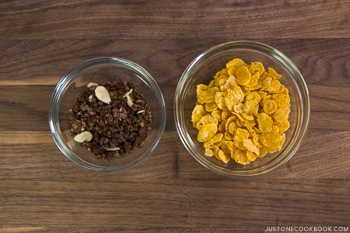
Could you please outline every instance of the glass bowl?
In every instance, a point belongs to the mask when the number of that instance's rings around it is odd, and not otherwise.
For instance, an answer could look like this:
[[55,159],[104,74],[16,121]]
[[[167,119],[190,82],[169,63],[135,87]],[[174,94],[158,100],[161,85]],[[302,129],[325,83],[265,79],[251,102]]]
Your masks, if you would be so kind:
[[[87,61],[77,66],[65,75],[58,83],[52,95],[49,112],[49,124],[52,136],[59,150],[70,160],[76,164],[84,168],[95,171],[121,171],[132,167],[138,164],[150,155],[159,142],[164,132],[166,119],[166,109],[164,99],[161,91],[157,83],[149,73],[139,65],[129,60],[118,58],[97,58]],[[87,84],[92,82],[104,84],[117,78],[122,81],[133,82],[137,90],[142,93],[151,107],[152,119],[152,130],[148,133],[144,148],[134,148],[131,152],[120,156],[110,161],[97,159],[93,153],[82,147],[79,143],[75,142],[73,138],[70,134],[69,118],[70,114],[69,110],[73,105],[79,92],[87,90]]]
[[[260,175],[272,171],[289,160],[297,151],[307,130],[309,121],[310,111],[309,93],[304,79],[299,71],[292,61],[279,51],[267,45],[258,42],[250,41],[233,41],[218,45],[209,49],[201,54],[190,63],[183,73],[178,83],[175,94],[174,105],[174,114],[176,127],[180,138],[184,146],[194,159],[213,172],[230,177],[247,177]],[[247,165],[242,165],[238,164],[231,159],[229,163],[225,164],[214,157],[209,157],[204,154],[203,143],[197,142],[197,130],[192,126],[191,117],[192,111],[196,103],[196,88],[198,84],[204,84],[208,85],[213,78],[216,72],[224,68],[226,63],[235,58],[240,58],[248,64],[254,61],[258,61],[263,63],[266,70],[268,66],[273,68],[282,75],[280,82],[286,86],[289,90],[291,110],[289,117],[290,127],[286,133],[286,139],[281,150],[278,152],[267,154],[264,158],[259,158]]]

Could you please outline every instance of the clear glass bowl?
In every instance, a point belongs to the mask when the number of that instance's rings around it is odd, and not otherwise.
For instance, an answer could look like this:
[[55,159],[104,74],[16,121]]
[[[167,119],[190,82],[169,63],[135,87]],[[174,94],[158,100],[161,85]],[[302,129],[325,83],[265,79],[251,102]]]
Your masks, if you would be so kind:
[[[138,164],[150,155],[159,142],[164,132],[166,120],[166,109],[164,99],[161,91],[157,83],[149,73],[139,65],[129,60],[118,58],[96,58],[87,61],[79,65],[64,76],[57,85],[52,95],[49,112],[49,124],[52,136],[59,150],[70,160],[81,167],[95,171],[118,171],[130,168]],[[111,161],[107,161],[98,159],[90,152],[78,143],[74,141],[72,136],[70,136],[69,118],[70,114],[69,110],[75,102],[77,93],[87,89],[87,83],[94,82],[102,84],[117,78],[120,80],[134,83],[138,91],[144,94],[147,101],[151,105],[152,119],[152,129],[149,133],[144,148],[134,148],[132,152],[119,157]]]
[[[205,167],[214,172],[230,177],[246,177],[264,174],[273,170],[285,163],[295,154],[298,149],[307,130],[309,121],[310,111],[309,93],[303,77],[297,68],[290,59],[276,49],[262,43],[251,41],[233,41],[218,45],[204,52],[192,61],[183,73],[178,83],[175,94],[174,105],[174,114],[176,127],[180,138],[184,146],[193,157],[196,160]],[[241,58],[248,64],[253,61],[259,61],[263,63],[266,69],[270,66],[283,76],[280,80],[290,91],[291,105],[291,112],[289,117],[290,127],[286,133],[286,139],[282,148],[279,152],[268,154],[264,158],[259,158],[247,165],[242,165],[235,163],[232,159],[227,165],[214,157],[205,157],[203,145],[196,140],[197,134],[197,129],[193,128],[191,120],[191,114],[196,102],[196,86],[199,84],[209,84],[216,72],[224,68],[226,63],[234,58]]]

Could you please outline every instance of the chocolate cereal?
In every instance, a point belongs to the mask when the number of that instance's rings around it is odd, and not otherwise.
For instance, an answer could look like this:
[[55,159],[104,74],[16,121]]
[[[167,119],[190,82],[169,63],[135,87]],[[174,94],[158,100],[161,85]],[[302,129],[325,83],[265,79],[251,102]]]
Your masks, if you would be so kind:
[[70,118],[69,122],[71,130],[71,135],[85,148],[95,154],[96,158],[110,161],[121,155],[129,153],[136,147],[144,147],[146,139],[151,129],[152,121],[152,116],[149,103],[145,99],[143,94],[138,91],[133,83],[117,80],[115,80],[102,85],[94,83],[88,84],[86,91],[78,93],[76,100],[70,111]]

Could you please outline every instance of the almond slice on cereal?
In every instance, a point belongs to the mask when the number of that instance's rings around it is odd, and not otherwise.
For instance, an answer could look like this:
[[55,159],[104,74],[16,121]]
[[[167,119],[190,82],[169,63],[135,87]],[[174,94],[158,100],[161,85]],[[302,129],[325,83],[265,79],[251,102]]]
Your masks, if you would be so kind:
[[108,91],[105,87],[101,86],[97,86],[95,90],[95,94],[97,98],[98,99],[103,102],[107,104],[110,104],[111,100],[111,99],[110,95]]
[[131,98],[130,95],[133,90],[134,89],[130,89],[126,94],[125,93],[123,97],[126,97],[127,99],[127,103],[129,107],[132,107],[133,103]]
[[89,83],[88,83],[87,87],[89,88],[93,87],[97,87],[99,85],[97,83],[91,82]]
[[117,151],[121,149],[118,147],[109,147],[111,148],[106,148],[106,151]]
[[83,131],[85,132],[81,132],[81,133],[76,135],[74,138],[75,141],[80,143],[87,142],[91,141],[93,137],[93,135],[88,131]]

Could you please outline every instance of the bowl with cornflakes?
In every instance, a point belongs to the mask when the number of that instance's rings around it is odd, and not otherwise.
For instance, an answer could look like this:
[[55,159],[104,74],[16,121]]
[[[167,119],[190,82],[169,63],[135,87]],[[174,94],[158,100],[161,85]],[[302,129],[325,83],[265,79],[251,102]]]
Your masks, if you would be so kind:
[[162,92],[154,78],[144,68],[132,61],[123,58],[109,57],[101,57],[88,60],[78,65],[62,77],[58,83],[52,95],[49,111],[49,126],[55,143],[64,156],[77,165],[92,171],[109,172],[126,170],[137,165],[143,161],[154,151],[162,136],[165,128],[166,114],[166,108]]
[[232,41],[212,47],[195,58],[184,71],[179,81],[175,92],[174,107],[175,123],[181,142],[194,159],[213,172],[230,177],[250,177],[265,174],[274,170],[284,164],[296,153],[300,146],[308,128],[310,113],[310,104],[308,88],[302,75],[294,63],[286,56],[276,49],[268,45],[253,41]]

